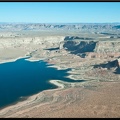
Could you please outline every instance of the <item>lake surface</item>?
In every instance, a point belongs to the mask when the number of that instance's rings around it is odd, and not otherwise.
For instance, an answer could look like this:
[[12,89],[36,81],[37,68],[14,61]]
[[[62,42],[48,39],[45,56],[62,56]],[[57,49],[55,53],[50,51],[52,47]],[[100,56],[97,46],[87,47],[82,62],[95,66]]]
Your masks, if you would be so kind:
[[11,62],[0,64],[0,108],[2,108],[14,103],[15,103],[20,100],[20,97],[24,97],[29,96],[48,89],[53,89],[57,88],[57,86],[48,82],[51,80],[60,80],[68,82],[81,82],[84,80],[79,80],[75,81],[71,79],[67,78],[66,78],[69,74],[70,73],[66,73],[72,69],[58,70],[54,67],[50,67],[48,66],[52,66],[46,62],[42,61],[37,61],[31,62],[27,60],[24,60],[27,58],[22,58],[15,61],[16,62]]

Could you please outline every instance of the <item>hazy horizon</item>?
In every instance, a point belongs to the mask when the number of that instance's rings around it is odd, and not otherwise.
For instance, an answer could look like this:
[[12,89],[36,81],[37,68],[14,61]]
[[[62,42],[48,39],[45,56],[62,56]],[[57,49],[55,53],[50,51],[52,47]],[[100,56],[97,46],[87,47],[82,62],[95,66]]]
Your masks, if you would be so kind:
[[68,22],[64,23],[60,22],[62,23],[49,23],[45,22],[47,23],[37,22],[0,22],[0,24],[120,24],[120,22],[100,22],[102,23],[98,22],[100,23],[96,22],[85,22],[73,23],[75,22],[72,23],[68,23],[70,22],[66,23]]

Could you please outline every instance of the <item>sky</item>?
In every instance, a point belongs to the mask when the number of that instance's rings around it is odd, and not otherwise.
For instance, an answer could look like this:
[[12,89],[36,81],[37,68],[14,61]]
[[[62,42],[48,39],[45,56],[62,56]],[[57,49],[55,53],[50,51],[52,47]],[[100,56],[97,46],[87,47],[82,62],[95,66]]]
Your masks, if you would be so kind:
[[0,2],[0,22],[19,22],[38,23],[103,23],[110,22],[108,23],[115,22],[120,22],[120,2]]

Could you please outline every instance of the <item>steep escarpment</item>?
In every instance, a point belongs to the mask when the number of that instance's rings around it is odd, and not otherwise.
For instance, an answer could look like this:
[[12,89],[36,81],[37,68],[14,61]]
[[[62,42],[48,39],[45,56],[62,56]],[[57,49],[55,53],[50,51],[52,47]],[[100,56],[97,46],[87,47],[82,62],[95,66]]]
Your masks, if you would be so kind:
[[100,41],[86,40],[88,41],[84,40],[65,40],[63,46],[63,48],[70,52],[71,54],[75,54],[80,56],[83,57],[87,56],[91,58],[102,57],[119,57],[120,55],[120,41]]
[[120,48],[119,45],[120,47],[120,42],[118,41],[79,41],[67,40],[69,41],[65,41],[63,47],[69,51],[73,52],[71,53],[76,53],[91,52],[101,53],[114,52],[120,52]]
[[96,65],[94,65],[94,68],[96,68],[100,67],[110,69],[111,68],[115,68],[115,67],[119,68],[120,63],[119,65],[119,59],[116,60],[110,61],[107,62],[107,63]]
[[65,47],[63,48],[65,48],[69,51],[71,51],[71,53],[75,53],[74,54],[88,52],[93,52],[95,48],[96,44],[96,42],[92,41],[79,41],[81,42],[75,41],[69,41],[65,42],[63,46]]
[[0,49],[5,48],[13,47],[11,48],[18,47],[24,45],[29,45],[30,44],[35,45],[39,45],[48,43],[51,44],[55,44],[60,42],[64,40],[64,36],[47,36],[45,37],[28,37],[18,38],[20,37],[14,38],[0,38]]
[[120,42],[118,41],[101,41],[97,42],[95,49],[95,52],[99,53],[112,52],[120,52],[120,48],[119,45],[120,47]]
[[15,58],[23,57],[27,55],[28,55],[32,56],[30,55],[36,54],[37,57],[40,56],[43,58],[47,58],[45,57],[50,54],[49,49],[54,48],[55,48],[59,47],[59,43],[62,41],[64,41],[64,36],[56,36],[49,35],[45,36],[35,36],[31,37],[27,36],[19,37],[12,37],[14,38],[8,37],[0,38],[0,62],[4,62],[5,60],[8,61],[12,59],[17,59]]

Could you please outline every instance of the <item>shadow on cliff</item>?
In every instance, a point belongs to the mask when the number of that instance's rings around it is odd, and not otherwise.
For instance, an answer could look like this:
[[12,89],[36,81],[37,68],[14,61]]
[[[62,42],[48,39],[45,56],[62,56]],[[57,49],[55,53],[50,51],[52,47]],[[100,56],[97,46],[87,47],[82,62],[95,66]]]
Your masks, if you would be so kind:
[[115,73],[116,74],[120,74],[120,69],[119,65],[118,60],[113,60],[115,61],[108,61],[108,63],[101,64],[97,65],[94,65],[94,68],[107,68],[109,71],[111,68],[115,68],[114,74]]
[[96,44],[96,42],[92,41],[83,41],[75,42],[77,41],[72,41],[68,40],[70,41],[65,41],[64,45],[63,46],[68,52],[69,50],[71,54],[73,54],[83,57],[85,57],[85,52],[93,52],[95,48]]

